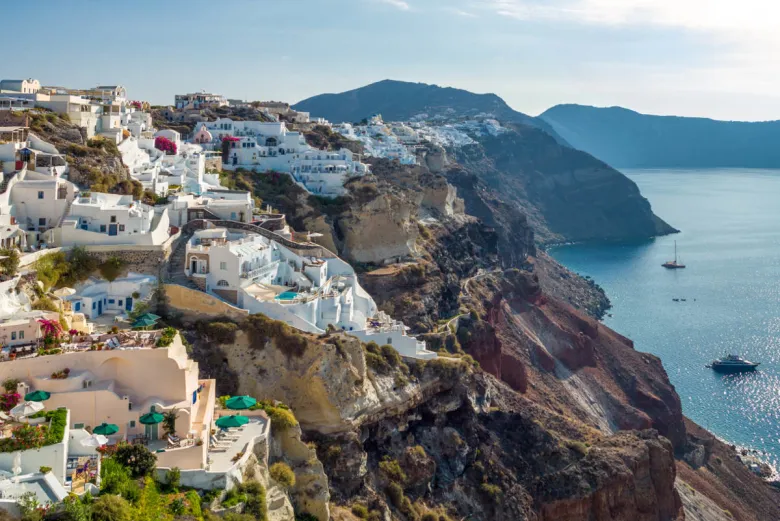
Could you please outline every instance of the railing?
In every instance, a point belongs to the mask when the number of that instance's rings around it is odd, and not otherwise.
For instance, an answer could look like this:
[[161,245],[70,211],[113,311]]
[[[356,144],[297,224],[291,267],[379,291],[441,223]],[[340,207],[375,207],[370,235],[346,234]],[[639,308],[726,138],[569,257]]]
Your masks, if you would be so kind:
[[279,263],[279,261],[275,261],[270,264],[253,270],[247,271],[241,273],[241,278],[250,279],[254,279],[267,274],[271,272]]

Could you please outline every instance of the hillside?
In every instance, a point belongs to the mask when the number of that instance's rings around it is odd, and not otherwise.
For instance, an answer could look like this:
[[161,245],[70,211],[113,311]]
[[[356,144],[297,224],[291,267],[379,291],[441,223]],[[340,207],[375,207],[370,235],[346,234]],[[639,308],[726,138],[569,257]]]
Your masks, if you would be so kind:
[[577,105],[558,105],[538,116],[548,123],[575,148],[585,151],[615,167],[634,168],[713,168],[717,167],[780,168],[780,150],[775,146],[780,140],[780,121],[758,122],[719,121],[710,119],[646,115],[619,107],[601,108]]
[[544,121],[514,110],[501,98],[494,94],[477,94],[465,90],[422,83],[416,83],[391,80],[384,80],[360,88],[336,94],[322,94],[300,101],[292,107],[296,110],[309,112],[314,116],[323,117],[333,122],[356,122],[376,114],[381,114],[386,121],[403,121],[426,113],[429,119],[438,116],[449,119],[455,117],[469,117],[481,114],[491,114],[497,119],[529,125],[546,131],[558,139],[552,128]]

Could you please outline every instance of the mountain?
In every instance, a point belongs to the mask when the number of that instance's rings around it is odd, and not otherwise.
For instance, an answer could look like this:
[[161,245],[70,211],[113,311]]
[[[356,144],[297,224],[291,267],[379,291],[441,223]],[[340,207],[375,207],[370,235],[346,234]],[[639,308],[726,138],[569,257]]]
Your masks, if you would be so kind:
[[502,98],[494,94],[478,94],[460,89],[427,84],[388,80],[384,80],[363,87],[337,94],[321,94],[299,102],[292,107],[296,110],[308,112],[317,117],[322,117],[334,122],[356,122],[380,113],[386,121],[404,121],[424,113],[431,117],[440,116],[444,118],[475,116],[479,114],[492,114],[496,119],[524,124],[540,128],[562,141],[546,121],[513,110]]
[[717,167],[780,168],[780,149],[776,146],[780,139],[780,121],[754,122],[718,121],[713,119],[647,115],[619,107],[601,108],[577,105],[557,105],[538,117],[547,122],[573,147],[587,152],[616,167],[652,168],[657,167],[712,168]]
[[[514,111],[499,97],[493,94],[476,94],[463,90],[432,85],[386,80],[340,94],[323,94],[298,103],[293,108],[335,121],[357,121],[379,112],[385,120],[408,120],[423,113],[430,126],[490,113],[503,124],[498,135],[477,127],[465,131],[472,145],[448,144],[440,170],[466,201],[467,211],[500,230],[512,229],[510,222],[493,219],[494,213],[482,210],[487,206],[517,207],[524,213],[533,228],[537,242],[543,244],[597,240],[642,239],[674,232],[673,228],[654,215],[647,200],[643,198],[635,184],[619,172],[585,152],[572,148],[542,120]],[[515,241],[511,236],[503,236],[502,240]]]

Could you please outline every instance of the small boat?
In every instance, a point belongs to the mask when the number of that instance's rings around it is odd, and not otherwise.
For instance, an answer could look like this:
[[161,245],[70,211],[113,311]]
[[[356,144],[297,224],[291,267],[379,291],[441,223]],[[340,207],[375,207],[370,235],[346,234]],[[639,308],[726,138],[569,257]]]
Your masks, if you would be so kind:
[[673,261],[669,261],[661,265],[665,268],[670,269],[682,269],[687,267],[679,261],[678,263],[677,251],[676,240],[674,243],[674,251],[675,253]]
[[679,302],[681,300],[678,298],[673,298],[672,300],[675,302]]
[[746,360],[737,355],[732,354],[713,361],[708,367],[709,367],[718,372],[727,373],[738,373],[755,371],[760,364]]

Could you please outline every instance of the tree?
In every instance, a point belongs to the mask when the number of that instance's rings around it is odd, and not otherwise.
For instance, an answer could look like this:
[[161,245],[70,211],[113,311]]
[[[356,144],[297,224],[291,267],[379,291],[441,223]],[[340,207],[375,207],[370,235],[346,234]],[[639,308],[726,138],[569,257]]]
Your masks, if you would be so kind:
[[97,498],[92,505],[92,521],[131,521],[133,517],[131,506],[125,499],[120,496],[105,494]]
[[176,408],[173,409],[164,413],[163,426],[164,432],[168,435],[175,435],[176,431],[175,424],[178,417],[178,413]]
[[131,445],[123,442],[118,448],[113,456],[116,461],[125,467],[130,471],[132,477],[135,478],[148,475],[153,471],[156,465],[157,457],[148,449],[142,445]]
[[99,270],[103,278],[111,283],[118,278],[124,269],[125,265],[123,260],[113,255],[100,265]]

